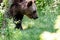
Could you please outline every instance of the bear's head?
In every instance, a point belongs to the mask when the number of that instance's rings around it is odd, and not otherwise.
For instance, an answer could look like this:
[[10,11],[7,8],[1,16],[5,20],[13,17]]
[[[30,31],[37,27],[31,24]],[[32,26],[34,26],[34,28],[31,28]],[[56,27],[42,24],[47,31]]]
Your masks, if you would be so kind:
[[36,2],[35,4],[36,0],[19,0],[15,2],[19,4],[17,5],[19,5],[17,9],[22,12],[23,12],[23,15],[25,15],[32,19],[33,17],[33,19],[37,19],[38,18],[37,13]]
[[16,28],[19,28],[17,29],[21,28],[22,29],[21,23],[22,23],[23,16],[25,15],[32,19],[37,19],[38,18],[37,14],[37,10],[35,2],[37,1],[35,0],[12,0],[13,2],[9,10],[10,14],[13,18],[14,21],[18,21],[16,24]]

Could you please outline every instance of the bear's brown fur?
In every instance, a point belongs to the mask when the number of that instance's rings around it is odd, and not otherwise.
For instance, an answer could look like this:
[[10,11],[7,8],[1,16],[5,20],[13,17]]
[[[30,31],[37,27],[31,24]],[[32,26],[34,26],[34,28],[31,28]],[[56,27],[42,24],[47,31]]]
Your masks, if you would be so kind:
[[18,28],[22,29],[21,23],[22,23],[23,16],[25,15],[29,17],[30,18],[37,19],[38,17],[36,13],[37,13],[36,10],[35,0],[13,0],[13,3],[10,8],[10,14],[13,18],[14,21],[18,21],[20,22],[16,23],[16,28],[20,29]]

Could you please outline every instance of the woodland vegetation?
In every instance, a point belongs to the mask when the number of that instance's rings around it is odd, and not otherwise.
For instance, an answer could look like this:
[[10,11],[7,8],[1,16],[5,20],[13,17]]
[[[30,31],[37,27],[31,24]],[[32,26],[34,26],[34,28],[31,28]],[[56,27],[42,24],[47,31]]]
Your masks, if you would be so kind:
[[[9,9],[9,4],[10,6],[11,2],[9,3],[8,1],[10,0],[3,0],[2,4],[1,2],[0,11],[0,40],[60,40],[60,0],[36,0],[37,9],[39,18],[37,20],[29,19],[29,18],[25,16],[23,20],[22,27],[23,25],[23,30],[16,29],[14,28],[15,26],[13,22],[12,21],[14,20],[3,17],[6,16],[4,14],[6,13],[7,9],[8,7]],[[3,24],[6,23],[3,21],[7,20],[7,24]],[[4,26],[5,26],[5,27],[4,28]]]

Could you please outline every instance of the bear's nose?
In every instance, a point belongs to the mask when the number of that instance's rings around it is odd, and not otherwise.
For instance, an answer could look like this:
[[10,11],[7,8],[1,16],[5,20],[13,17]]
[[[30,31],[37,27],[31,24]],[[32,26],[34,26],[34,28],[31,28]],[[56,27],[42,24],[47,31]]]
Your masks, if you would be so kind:
[[39,17],[35,17],[32,19],[37,19]]
[[35,11],[32,12],[35,13],[36,13],[36,9]]
[[36,19],[38,18],[37,16]]

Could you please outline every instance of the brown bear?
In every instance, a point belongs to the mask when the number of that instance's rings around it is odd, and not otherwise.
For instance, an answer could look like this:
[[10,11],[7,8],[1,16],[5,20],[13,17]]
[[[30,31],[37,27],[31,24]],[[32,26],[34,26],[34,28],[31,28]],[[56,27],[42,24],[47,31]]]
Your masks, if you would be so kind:
[[22,24],[21,26],[23,17],[25,15],[32,19],[37,19],[39,17],[37,15],[36,4],[35,5],[36,0],[13,0],[13,2],[11,6],[9,11],[11,16],[12,16],[12,17],[14,21],[18,21],[16,24],[16,28],[21,29],[22,29]]

